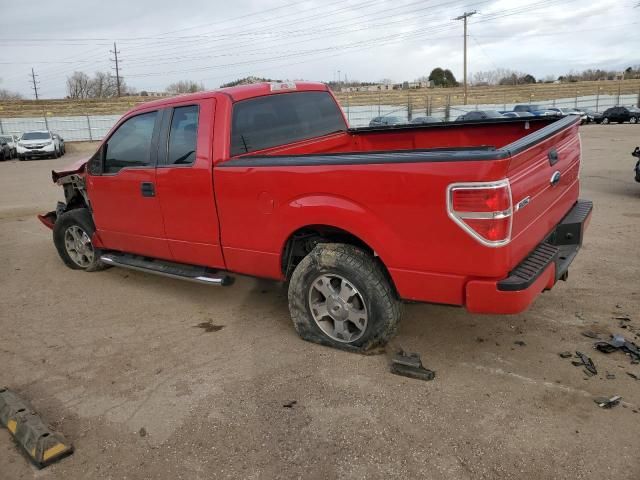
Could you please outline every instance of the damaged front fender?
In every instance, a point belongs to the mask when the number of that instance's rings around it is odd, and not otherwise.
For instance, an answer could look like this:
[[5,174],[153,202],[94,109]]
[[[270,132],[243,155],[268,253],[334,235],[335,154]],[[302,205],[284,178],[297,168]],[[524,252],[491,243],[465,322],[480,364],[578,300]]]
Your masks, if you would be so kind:
[[66,202],[58,202],[55,210],[42,214],[36,216],[48,229],[53,229],[58,218],[66,211],[76,208],[90,208],[90,204],[85,185],[85,180],[84,176],[86,171],[87,159],[82,159],[70,165],[63,170],[52,170],[52,179],[54,183],[63,187]]

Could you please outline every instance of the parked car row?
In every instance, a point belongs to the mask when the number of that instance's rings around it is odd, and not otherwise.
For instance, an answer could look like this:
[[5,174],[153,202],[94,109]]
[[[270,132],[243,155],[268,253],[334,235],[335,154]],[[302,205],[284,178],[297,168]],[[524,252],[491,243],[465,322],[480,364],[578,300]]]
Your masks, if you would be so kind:
[[66,153],[64,138],[58,134],[45,130],[43,131],[37,131],[25,132],[20,138],[16,135],[0,135],[0,161],[9,160],[15,158],[22,160],[34,158],[58,158]]
[[[540,116],[556,116],[563,117],[571,115],[579,115],[583,124],[594,123],[603,124],[628,122],[633,124],[640,123],[640,108],[619,106],[609,108],[603,112],[595,112],[591,110],[580,108],[546,107],[539,105],[515,105],[514,110],[508,111],[486,110],[475,110],[467,112],[458,116],[454,121],[472,121],[505,118],[514,118]],[[408,124],[438,123],[444,120],[430,116],[417,117],[408,122],[397,116],[378,116],[371,120],[369,127]]]

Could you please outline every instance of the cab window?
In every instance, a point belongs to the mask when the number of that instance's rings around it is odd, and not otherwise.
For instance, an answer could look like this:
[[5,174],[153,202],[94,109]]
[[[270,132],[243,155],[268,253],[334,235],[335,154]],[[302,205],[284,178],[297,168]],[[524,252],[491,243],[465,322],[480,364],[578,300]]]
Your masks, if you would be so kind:
[[174,108],[173,112],[169,134],[167,163],[170,165],[190,165],[194,163],[196,156],[197,135],[199,110],[198,106],[194,105]]
[[104,173],[115,173],[126,167],[143,167],[152,165],[151,156],[151,150],[152,138],[158,113],[159,112],[155,111],[135,116],[128,119],[118,127],[105,145],[104,164]]
[[237,155],[320,136],[347,129],[341,110],[328,92],[309,91],[271,95],[240,101],[235,104],[233,110],[231,142],[231,155]]

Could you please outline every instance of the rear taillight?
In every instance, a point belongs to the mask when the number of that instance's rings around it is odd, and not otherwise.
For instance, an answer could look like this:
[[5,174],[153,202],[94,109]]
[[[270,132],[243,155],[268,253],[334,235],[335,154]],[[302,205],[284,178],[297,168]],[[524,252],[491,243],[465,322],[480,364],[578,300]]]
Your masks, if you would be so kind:
[[507,179],[495,182],[459,183],[449,185],[447,192],[447,201],[448,215],[471,236],[484,245],[495,247],[509,243],[511,236],[513,208],[512,199],[509,181]]

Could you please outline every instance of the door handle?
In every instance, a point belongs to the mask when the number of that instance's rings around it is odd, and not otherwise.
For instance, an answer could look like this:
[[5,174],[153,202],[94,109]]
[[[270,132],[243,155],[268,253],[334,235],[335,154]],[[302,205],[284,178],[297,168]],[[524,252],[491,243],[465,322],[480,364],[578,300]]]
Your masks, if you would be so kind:
[[150,182],[142,182],[141,185],[141,193],[143,197],[155,197],[155,191],[154,184]]

